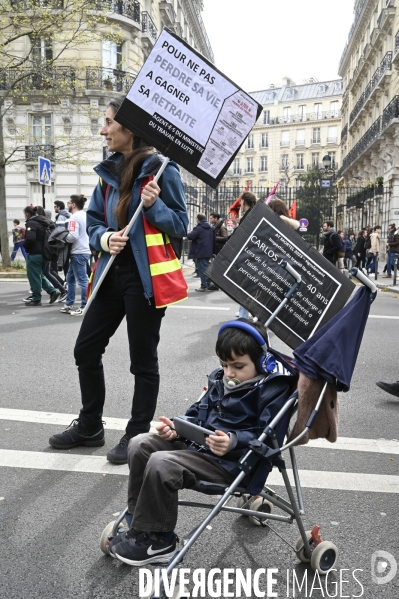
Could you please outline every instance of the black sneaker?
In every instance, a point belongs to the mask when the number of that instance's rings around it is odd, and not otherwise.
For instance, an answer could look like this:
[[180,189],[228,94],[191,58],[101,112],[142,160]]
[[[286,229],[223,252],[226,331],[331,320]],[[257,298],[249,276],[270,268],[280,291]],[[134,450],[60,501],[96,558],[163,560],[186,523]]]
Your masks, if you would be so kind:
[[31,299],[28,301],[24,300],[26,306],[42,306],[42,305],[41,301],[34,301]]
[[151,532],[138,532],[131,528],[126,535],[124,540],[112,547],[112,551],[119,560],[129,565],[138,566],[155,563],[165,563],[173,556],[176,551],[176,545],[178,538],[174,533],[171,541],[167,541],[162,535]]
[[120,465],[128,463],[127,455],[128,443],[131,437],[129,437],[126,433],[120,440],[118,444],[112,449],[108,452],[107,456],[107,460],[112,463]]
[[56,449],[68,449],[80,446],[85,446],[92,447],[103,446],[105,442],[104,435],[104,429],[102,425],[100,429],[95,432],[84,429],[79,419],[74,419],[63,433],[52,435],[49,440],[49,444]]
[[399,381],[396,382],[391,384],[380,381],[376,383],[377,386],[386,392],[395,396],[399,397]]
[[118,534],[109,541],[108,548],[109,553],[111,557],[115,558],[115,554],[112,550],[116,545],[124,541],[129,534],[130,532],[130,538],[140,533],[141,532],[133,529],[134,528],[129,528],[129,530],[125,530],[125,531]]
[[54,291],[54,292],[50,294],[50,297],[49,304],[53,304],[61,295],[60,291]]

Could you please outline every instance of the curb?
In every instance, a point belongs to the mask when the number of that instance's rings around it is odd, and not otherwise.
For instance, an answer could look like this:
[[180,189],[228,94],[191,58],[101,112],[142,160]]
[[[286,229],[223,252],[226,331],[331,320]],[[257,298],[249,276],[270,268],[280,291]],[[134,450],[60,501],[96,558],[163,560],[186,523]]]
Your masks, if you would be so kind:
[[11,273],[5,272],[1,273],[0,274],[0,280],[7,280],[7,279],[11,280],[15,279],[22,280],[27,280],[27,274],[22,272],[21,273],[9,272]]

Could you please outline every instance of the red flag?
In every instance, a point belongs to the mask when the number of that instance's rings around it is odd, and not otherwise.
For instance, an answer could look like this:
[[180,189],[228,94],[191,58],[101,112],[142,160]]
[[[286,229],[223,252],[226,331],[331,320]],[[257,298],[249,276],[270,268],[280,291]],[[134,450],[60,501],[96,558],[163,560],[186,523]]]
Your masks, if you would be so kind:
[[296,220],[296,212],[297,208],[296,204],[296,200],[294,200],[290,208],[289,209],[289,213],[291,218],[295,220]]
[[[240,209],[241,207],[241,200],[239,196],[234,202],[229,209],[228,214],[233,213],[236,219],[238,218]],[[252,181],[249,181],[245,188],[243,192],[247,192],[252,184]]]
[[271,192],[264,201],[267,204],[272,200],[274,199],[274,196],[277,190],[278,186],[280,182],[279,180],[276,185],[274,187]]

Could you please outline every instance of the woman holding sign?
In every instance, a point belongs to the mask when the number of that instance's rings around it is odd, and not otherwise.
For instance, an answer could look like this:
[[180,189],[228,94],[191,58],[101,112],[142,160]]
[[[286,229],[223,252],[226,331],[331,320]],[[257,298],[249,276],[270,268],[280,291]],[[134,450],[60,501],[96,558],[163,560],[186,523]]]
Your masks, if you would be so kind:
[[[105,398],[105,384],[102,357],[110,340],[122,321],[126,317],[130,356],[130,371],[135,377],[131,416],[121,441],[106,455],[109,461],[118,464],[127,463],[127,447],[129,439],[141,433],[148,432],[155,412],[159,387],[159,378],[157,348],[160,336],[160,326],[166,308],[156,308],[144,230],[144,220],[140,214],[128,235],[124,235],[125,229],[142,197],[144,203],[143,212],[146,222],[160,230],[153,241],[167,250],[167,236],[184,237],[187,232],[188,220],[182,182],[177,164],[169,161],[158,184],[147,178],[156,174],[163,161],[159,154],[142,139],[118,123],[114,118],[122,103],[122,98],[110,101],[105,114],[105,123],[100,132],[107,140],[109,150],[115,154],[93,169],[100,175],[100,181],[94,191],[87,213],[87,229],[91,247],[101,253],[96,270],[94,284],[98,281],[111,255],[116,256],[84,318],[75,347],[75,358],[78,368],[82,402],[80,414],[63,433],[50,437],[50,445],[57,449],[68,449],[82,445],[101,446],[105,444],[102,417]],[[158,237],[165,240],[158,244]],[[169,292],[173,295],[173,284]]]

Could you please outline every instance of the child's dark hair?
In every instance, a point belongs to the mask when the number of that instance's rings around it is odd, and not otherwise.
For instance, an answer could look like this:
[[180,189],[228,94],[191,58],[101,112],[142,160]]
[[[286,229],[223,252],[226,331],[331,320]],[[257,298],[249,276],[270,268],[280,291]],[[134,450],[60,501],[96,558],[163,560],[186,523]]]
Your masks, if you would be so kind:
[[[216,353],[222,361],[233,360],[233,353],[237,356],[249,355],[256,368],[258,367],[259,359],[263,352],[262,348],[252,335],[243,330],[236,328],[226,328],[220,335],[216,343]],[[266,329],[259,323],[255,323],[248,319],[241,318],[237,321],[249,324],[254,328],[265,338],[266,336]]]

